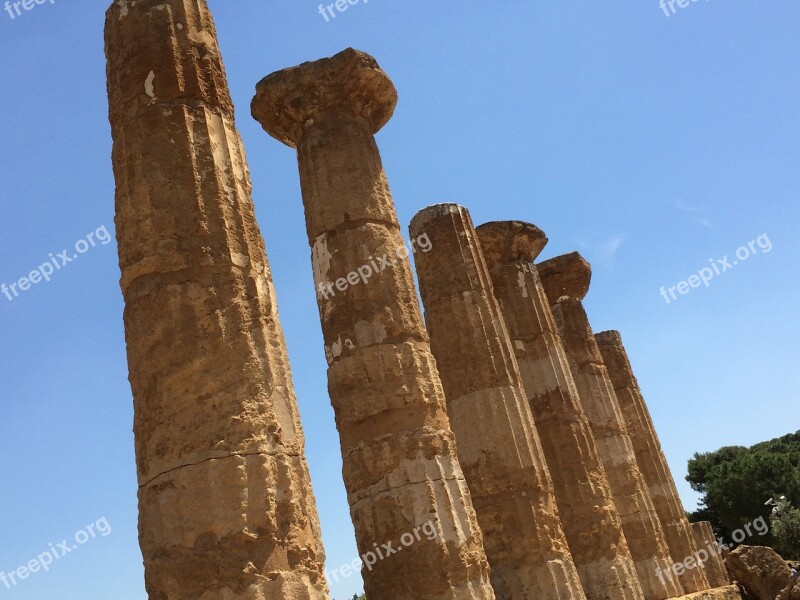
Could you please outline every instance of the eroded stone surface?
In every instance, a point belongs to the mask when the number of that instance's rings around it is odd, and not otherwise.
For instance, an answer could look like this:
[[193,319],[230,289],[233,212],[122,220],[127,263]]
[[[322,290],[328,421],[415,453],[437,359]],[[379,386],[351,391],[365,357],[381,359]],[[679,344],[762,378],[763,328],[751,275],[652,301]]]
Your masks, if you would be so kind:
[[720,554],[719,547],[710,522],[709,521],[690,523],[695,542],[698,549],[698,553],[702,559],[702,551],[708,554],[708,558],[703,561],[706,576],[711,587],[716,588],[730,585],[731,583],[723,560]]
[[[624,421],[632,441],[638,464],[662,527],[667,544],[674,562],[682,562],[697,552],[697,545],[654,426],[650,414],[618,331],[608,331],[597,334],[596,339],[619,403]],[[700,591],[711,585],[700,569],[691,569],[681,576],[681,581],[686,591]]]
[[742,595],[736,585],[727,585],[726,587],[714,588],[694,593],[681,597],[681,600],[742,600]]
[[784,600],[790,597],[793,581],[790,568],[783,558],[771,548],[759,546],[740,546],[727,555],[725,561],[736,579],[755,600],[772,600],[777,599]]
[[[478,227],[477,231],[499,304],[515,351],[524,387],[552,476],[564,530],[587,597],[593,599],[642,597],[638,576],[623,533],[621,519],[613,501],[611,490],[559,336],[549,303],[533,262],[543,247],[544,234],[533,225],[510,221],[488,223]],[[665,582],[660,599],[679,595],[683,592],[677,584]]]
[[116,194],[116,219],[130,376],[134,399],[140,514],[140,537],[148,596],[154,600],[219,600],[275,598],[298,600],[328,599],[318,519],[304,455],[304,442],[287,355],[262,237],[254,219],[249,175],[230,100],[212,18],[204,0],[119,0],[112,5],[106,16],[106,48]]
[[499,600],[531,600],[584,599],[583,591],[561,526],[551,480],[529,405],[526,401],[512,346],[492,291],[491,282],[468,211],[455,204],[439,204],[420,211],[411,222],[410,231],[413,240],[425,236],[430,240],[430,251],[414,253],[428,331],[446,395],[448,410],[457,440],[459,457],[471,492],[492,570],[492,584]]
[[[494,599],[489,580],[489,568],[471,498],[456,453],[455,441],[445,407],[445,398],[422,319],[403,238],[373,133],[389,118],[397,98],[392,84],[372,57],[353,49],[335,56],[270,75],[259,83],[251,110],[267,132],[290,146],[296,146],[321,321],[329,366],[329,389],[339,430],[344,461],[344,476],[360,553],[372,551],[376,545],[399,540],[402,535],[431,520],[439,534],[433,541],[425,538],[363,571],[367,597],[387,600]],[[348,285],[332,286],[368,265],[375,265],[374,274],[360,281],[356,274]]]
[[[569,294],[585,295],[591,273],[588,263],[577,252],[540,263],[538,269],[560,333],[580,397],[587,415],[610,486],[617,509],[622,518],[623,528],[645,595],[663,594],[668,576],[658,577],[659,573],[671,573],[672,562],[662,528],[638,465],[634,449],[610,378],[580,299]],[[700,583],[698,591],[680,582],[685,592],[699,591],[708,587],[698,568],[686,573],[699,574]]]

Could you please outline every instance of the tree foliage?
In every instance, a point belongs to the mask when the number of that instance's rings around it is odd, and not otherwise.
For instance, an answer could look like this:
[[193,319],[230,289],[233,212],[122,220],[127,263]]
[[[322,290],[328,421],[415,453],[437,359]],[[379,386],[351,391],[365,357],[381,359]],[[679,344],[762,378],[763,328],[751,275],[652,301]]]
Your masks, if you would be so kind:
[[782,497],[776,502],[772,512],[771,526],[775,542],[775,549],[782,555],[787,558],[794,559],[800,559],[800,509],[794,508],[786,497]]
[[[687,479],[693,489],[703,496],[698,510],[689,516],[692,521],[706,520],[711,521],[718,535],[730,540],[732,532],[762,516],[769,523],[773,507],[765,503],[770,499],[785,496],[792,505],[800,505],[800,431],[779,438],[758,444],[749,448],[737,446],[724,447],[712,453],[697,454],[690,460]],[[755,535],[745,543],[769,545],[777,548],[778,542],[773,531],[763,536]]]

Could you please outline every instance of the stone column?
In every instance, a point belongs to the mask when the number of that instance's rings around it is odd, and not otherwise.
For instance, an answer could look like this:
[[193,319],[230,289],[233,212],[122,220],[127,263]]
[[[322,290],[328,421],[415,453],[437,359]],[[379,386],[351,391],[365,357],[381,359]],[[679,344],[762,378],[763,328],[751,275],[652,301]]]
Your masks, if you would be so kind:
[[[260,82],[252,105],[253,115],[270,135],[297,150],[301,183],[319,307],[328,363],[329,390],[340,434],[346,485],[360,551],[365,555],[388,544],[403,549],[363,569],[367,597],[386,600],[494,599],[489,581],[489,569],[472,502],[457,456],[454,438],[447,415],[444,395],[422,319],[408,256],[374,135],[390,118],[398,99],[393,84],[371,56],[349,49],[335,56],[275,73]],[[437,536],[422,537],[418,530],[428,523]]]
[[637,463],[635,453],[610,379],[581,302],[588,291],[591,275],[589,264],[576,252],[539,263],[538,269],[562,339],[579,394],[588,418],[602,462],[608,478],[617,509],[622,518],[623,530],[630,549],[645,596],[662,593],[670,578],[671,559],[661,526]]
[[[587,597],[593,599],[643,597],[635,567],[622,529],[622,525],[600,457],[567,360],[545,292],[533,263],[548,241],[544,233],[534,225],[517,221],[487,223],[478,227],[477,231],[492,280],[496,296],[513,344],[523,383],[554,483],[557,500],[565,533]],[[667,582],[662,589],[650,590],[658,593],[647,597],[660,600],[682,594],[680,586]]]
[[709,556],[703,563],[706,575],[712,588],[717,588],[727,586],[731,584],[725,564],[720,553],[720,550],[710,522],[696,522],[690,524],[695,542],[698,549],[698,555],[702,556],[704,552]]
[[[648,409],[633,371],[619,333],[614,330],[597,334],[596,339],[614,388],[636,453],[637,461],[647,486],[648,491],[660,520],[674,562],[682,562],[696,553],[696,546],[693,535],[668,464],[664,455]],[[681,575],[681,581],[687,593],[701,591],[708,588],[709,584],[701,570],[693,569]]]
[[108,11],[105,25],[108,84],[116,193],[116,220],[130,377],[134,401],[134,425],[139,488],[139,528],[147,591],[151,599],[194,600],[199,598],[324,600],[329,597],[323,575],[324,558],[316,509],[304,453],[304,441],[264,243],[254,217],[248,169],[234,116],[212,19],[204,0],[117,0]]
[[429,239],[428,252],[417,249],[415,259],[428,330],[447,399],[447,406],[458,445],[458,455],[472,495],[492,572],[492,584],[499,600],[533,600],[584,599],[583,591],[561,526],[552,483],[529,406],[527,404],[511,344],[491,288],[491,282],[468,211],[456,204],[440,204],[423,209],[411,220],[411,239]]

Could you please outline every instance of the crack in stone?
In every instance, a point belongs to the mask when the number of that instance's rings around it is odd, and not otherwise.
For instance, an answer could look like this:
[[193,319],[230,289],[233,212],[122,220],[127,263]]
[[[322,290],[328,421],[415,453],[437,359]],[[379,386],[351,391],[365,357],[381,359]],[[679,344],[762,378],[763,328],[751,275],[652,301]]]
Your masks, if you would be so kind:
[[142,489],[148,486],[158,479],[173,472],[186,468],[196,466],[215,460],[223,460],[235,457],[240,457],[257,456],[261,455],[266,456],[286,456],[292,458],[300,458],[303,456],[299,453],[258,451],[260,452],[253,452],[233,453],[217,457],[210,457],[197,462],[187,463],[167,470],[154,476],[144,483],[139,485],[137,489]]

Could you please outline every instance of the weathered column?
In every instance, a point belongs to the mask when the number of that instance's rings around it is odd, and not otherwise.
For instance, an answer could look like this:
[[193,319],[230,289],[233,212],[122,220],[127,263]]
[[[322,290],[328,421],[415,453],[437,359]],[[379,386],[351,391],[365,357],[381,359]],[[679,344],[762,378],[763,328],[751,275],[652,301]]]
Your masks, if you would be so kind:
[[106,48],[116,194],[116,224],[125,308],[125,328],[134,405],[140,517],[139,528],[147,591],[151,599],[274,599],[319,600],[328,598],[318,519],[304,454],[304,442],[282,330],[279,323],[273,286],[262,238],[254,218],[247,165],[236,126],[212,18],[204,0],[119,0],[110,7],[106,20]]
[[640,582],[646,596],[661,593],[670,578],[671,559],[661,526],[637,463],[635,453],[615,393],[581,301],[588,291],[591,275],[589,264],[576,252],[540,263],[537,267],[561,336],[581,401],[586,412],[623,526],[623,530],[635,563]]
[[351,49],[332,57],[274,73],[260,82],[252,106],[254,116],[271,136],[298,150],[299,169],[328,364],[329,390],[336,415],[344,460],[344,476],[359,547],[363,555],[389,543],[396,547],[422,525],[431,521],[438,535],[434,539],[420,538],[363,571],[367,597],[387,600],[494,599],[481,535],[470,496],[456,453],[455,441],[446,412],[444,395],[421,316],[410,264],[374,135],[390,118],[398,99],[393,84],[371,56]]
[[473,499],[492,572],[492,583],[498,599],[513,600],[584,599],[584,594],[563,533],[550,476],[529,406],[526,402],[513,350],[491,288],[491,282],[468,211],[457,204],[438,204],[422,210],[411,220],[411,238],[429,238],[430,251],[414,253],[428,331],[447,400],[447,406],[458,445],[458,454]]
[[[549,303],[533,262],[548,242],[545,234],[534,225],[517,221],[489,222],[478,227],[477,231],[499,304],[513,344],[523,383],[554,483],[557,501],[565,533],[587,597],[594,599],[643,597],[635,567],[622,529],[622,525],[588,420],[581,403]],[[648,599],[661,599],[681,595],[680,586],[667,583]]]
[[712,588],[717,588],[727,586],[731,584],[725,565],[719,550],[719,546],[716,540],[711,523],[704,521],[690,524],[695,542],[700,556],[707,554],[708,558],[703,561],[706,575]]
[[[679,563],[694,555],[696,548],[693,535],[668,464],[665,457],[649,412],[625,350],[619,332],[608,331],[597,334],[596,339],[617,396],[627,428],[633,444],[638,463],[661,524],[674,562]],[[705,590],[709,584],[699,569],[692,569],[681,575],[681,582],[688,593]]]

